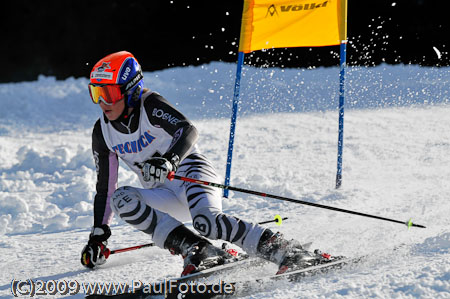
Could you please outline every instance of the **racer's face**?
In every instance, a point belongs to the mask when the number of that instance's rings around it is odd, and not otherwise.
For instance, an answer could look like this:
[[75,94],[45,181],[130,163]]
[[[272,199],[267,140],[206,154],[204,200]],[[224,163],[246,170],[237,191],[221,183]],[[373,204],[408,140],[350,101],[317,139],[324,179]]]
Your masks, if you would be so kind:
[[107,105],[102,101],[98,102],[103,112],[110,121],[113,121],[119,118],[119,117],[122,113],[125,107],[125,102],[123,97],[122,99],[118,101],[111,105]]

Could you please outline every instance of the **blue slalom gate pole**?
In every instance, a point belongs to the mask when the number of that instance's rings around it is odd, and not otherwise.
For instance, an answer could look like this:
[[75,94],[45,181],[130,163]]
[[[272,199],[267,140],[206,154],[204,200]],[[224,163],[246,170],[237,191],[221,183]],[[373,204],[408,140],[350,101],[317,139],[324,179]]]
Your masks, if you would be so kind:
[[[240,84],[243,62],[244,64],[244,52],[239,52],[238,57],[238,62],[234,89],[234,93],[232,107],[232,113],[230,129],[229,142],[227,160],[225,181],[225,185],[230,185],[230,180],[232,161],[232,157],[234,142],[235,131],[237,115],[239,98],[240,88]],[[229,193],[229,189],[224,189],[223,193],[224,197],[228,198]]]
[[340,77],[339,100],[339,119],[338,142],[338,146],[337,165],[336,188],[340,187],[342,183],[342,161],[343,149],[344,117],[345,90],[345,76],[346,60],[346,56],[347,40],[341,42],[340,47],[340,74],[339,79]]

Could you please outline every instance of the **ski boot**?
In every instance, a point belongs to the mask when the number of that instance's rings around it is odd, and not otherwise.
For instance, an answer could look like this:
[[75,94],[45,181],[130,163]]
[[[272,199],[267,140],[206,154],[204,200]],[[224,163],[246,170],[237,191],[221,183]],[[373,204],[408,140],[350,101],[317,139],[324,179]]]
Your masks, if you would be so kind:
[[297,240],[286,240],[281,233],[274,233],[267,229],[264,232],[260,239],[258,246],[258,256],[275,263],[279,266],[279,268],[276,274],[281,274],[290,271],[301,269],[320,264],[330,262],[332,259],[330,254],[323,253],[318,250],[311,252],[304,248]]
[[207,239],[197,235],[183,225],[173,230],[169,235],[164,243],[164,247],[168,249],[172,254],[176,255],[180,254],[184,260],[184,268],[180,276],[184,276],[230,262],[237,260],[235,256],[227,251],[216,247],[210,243]]

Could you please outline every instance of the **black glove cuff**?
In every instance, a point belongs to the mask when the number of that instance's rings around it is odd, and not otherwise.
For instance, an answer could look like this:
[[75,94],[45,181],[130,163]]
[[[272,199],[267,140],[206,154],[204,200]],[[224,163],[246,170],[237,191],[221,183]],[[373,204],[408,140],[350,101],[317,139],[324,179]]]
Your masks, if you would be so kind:
[[111,235],[111,231],[108,225],[104,224],[103,225],[95,227],[93,227],[91,232],[89,236],[89,242],[98,243],[106,242]]
[[171,163],[173,167],[173,171],[176,172],[178,168],[179,162],[180,164],[180,159],[178,155],[174,153],[168,152],[161,156],[166,159]]

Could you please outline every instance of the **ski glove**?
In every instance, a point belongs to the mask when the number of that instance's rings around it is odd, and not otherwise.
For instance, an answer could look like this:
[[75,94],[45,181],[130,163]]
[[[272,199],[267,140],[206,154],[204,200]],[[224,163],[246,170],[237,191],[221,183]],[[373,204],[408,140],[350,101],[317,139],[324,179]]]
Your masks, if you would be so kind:
[[93,227],[91,232],[89,236],[89,240],[87,245],[83,248],[81,257],[81,261],[82,265],[88,268],[93,268],[98,265],[104,264],[109,256],[110,251],[107,247],[107,239],[111,236],[111,232],[109,226],[105,224],[98,227]]
[[144,162],[142,169],[143,180],[147,182],[157,182],[164,183],[165,180],[170,172],[176,172],[179,163],[179,159],[178,155],[171,153],[167,153],[161,157],[154,157]]

